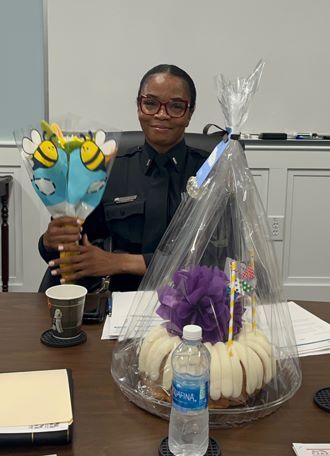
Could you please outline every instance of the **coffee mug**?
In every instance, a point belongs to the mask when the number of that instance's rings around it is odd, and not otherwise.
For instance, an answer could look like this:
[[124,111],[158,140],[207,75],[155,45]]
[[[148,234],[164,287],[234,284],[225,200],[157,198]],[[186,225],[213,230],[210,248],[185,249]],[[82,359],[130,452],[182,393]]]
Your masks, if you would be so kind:
[[85,298],[88,290],[82,286],[74,284],[63,284],[51,287],[46,290],[46,294],[48,301],[48,307],[50,311],[51,321],[52,326],[51,329],[54,337],[60,339],[72,339],[80,336],[85,303]]

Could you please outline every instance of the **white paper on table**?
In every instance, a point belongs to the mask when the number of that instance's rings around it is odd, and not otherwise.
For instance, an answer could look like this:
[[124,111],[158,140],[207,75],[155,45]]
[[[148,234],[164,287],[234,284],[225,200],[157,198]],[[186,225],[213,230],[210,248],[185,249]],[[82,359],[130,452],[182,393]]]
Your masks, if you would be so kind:
[[[299,356],[303,356],[320,355],[330,353],[330,324],[321,319],[292,301],[291,300],[288,304],[296,340],[298,352]],[[107,316],[104,325],[101,339],[117,339],[122,330],[134,299],[137,293],[141,293],[146,302],[155,308],[158,299],[156,293],[152,291],[148,292],[134,292],[114,292],[112,295],[112,314]],[[145,316],[141,315],[141,325],[143,322],[144,318],[148,318],[151,325],[159,324],[161,318],[157,315],[150,317],[150,315]],[[138,324],[136,326],[138,332]]]
[[115,339],[118,338],[114,336],[112,337],[111,338],[110,334],[111,316],[112,315],[107,315],[106,319],[105,319],[103,328],[101,338],[101,340],[111,339]]
[[8,426],[10,427],[2,426],[0,428],[2,434],[37,433],[49,432],[62,431],[67,431],[69,427],[69,423],[46,423],[44,424],[36,425],[14,426]]
[[293,443],[292,445],[295,452],[297,456],[330,456],[330,443],[317,444],[311,443],[306,444],[302,443]]
[[321,343],[310,344],[307,346],[298,346],[298,351],[299,357],[303,357],[313,355],[322,355],[329,354],[330,352],[330,343],[325,342],[321,342]]
[[291,317],[295,332],[296,337],[297,345],[299,345],[323,341],[326,340],[330,341],[330,324],[321,319],[292,301],[288,302]]
[[[131,307],[136,295],[141,293],[141,298],[145,300],[145,304],[155,309],[158,299],[157,293],[152,291],[148,292],[144,291],[134,291],[132,292],[116,292],[112,293],[112,314],[107,316],[103,329],[101,339],[117,339],[124,328],[125,321],[130,312]],[[137,334],[141,326],[145,324],[145,320],[148,319],[148,327],[156,325],[163,321],[157,314],[151,315],[139,315],[134,312],[134,317],[138,319],[135,322],[135,330]],[[138,306],[143,308],[144,303],[140,301]]]
[[318,355],[330,353],[330,324],[321,319],[292,301],[291,300],[288,304],[295,335],[299,356],[303,356]]

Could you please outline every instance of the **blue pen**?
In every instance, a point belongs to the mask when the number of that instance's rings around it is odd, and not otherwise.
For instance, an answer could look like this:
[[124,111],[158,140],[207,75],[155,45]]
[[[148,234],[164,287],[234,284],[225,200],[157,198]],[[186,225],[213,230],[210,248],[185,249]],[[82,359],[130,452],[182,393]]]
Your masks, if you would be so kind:
[[110,315],[111,317],[112,311],[112,297],[110,297],[107,299],[106,308],[106,314]]

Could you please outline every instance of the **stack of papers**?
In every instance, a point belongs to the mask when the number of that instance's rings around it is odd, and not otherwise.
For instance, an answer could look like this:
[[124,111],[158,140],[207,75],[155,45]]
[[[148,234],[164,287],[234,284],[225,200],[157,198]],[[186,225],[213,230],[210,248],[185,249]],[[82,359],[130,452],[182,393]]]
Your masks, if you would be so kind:
[[[130,308],[136,296],[139,301],[138,304],[140,309],[148,307],[155,308],[158,301],[157,293],[150,291],[151,292],[134,291],[132,292],[112,292],[112,309],[111,316],[108,315],[104,325],[101,339],[117,339],[126,329],[127,322],[126,319],[129,314]],[[163,320],[156,314],[150,316],[150,313],[146,313],[145,315],[134,313],[134,329],[137,335],[139,333],[139,329],[147,322],[147,328],[151,327],[160,323]]]
[[291,301],[288,304],[294,329],[299,357],[314,355],[330,354],[330,324],[319,318],[295,303]]
[[316,456],[320,455],[325,456],[330,456],[330,443],[316,444],[311,443],[309,444],[297,443],[293,443],[292,446],[294,451],[297,456]]
[[[298,352],[299,357],[317,355],[330,353],[330,324],[319,318],[298,305],[294,302],[290,301],[288,305],[294,330]],[[137,293],[141,294],[151,308],[155,308],[157,301],[157,293],[153,292],[140,292],[114,292],[112,295],[112,315],[107,317],[103,328],[102,339],[117,339],[119,335],[124,333],[125,329],[124,325],[132,304]],[[143,324],[144,320],[148,318],[148,326],[159,324],[161,318],[155,314],[151,317],[148,315],[142,315],[137,319],[136,328],[138,334],[139,324]],[[142,307],[139,302],[139,308],[144,308]]]

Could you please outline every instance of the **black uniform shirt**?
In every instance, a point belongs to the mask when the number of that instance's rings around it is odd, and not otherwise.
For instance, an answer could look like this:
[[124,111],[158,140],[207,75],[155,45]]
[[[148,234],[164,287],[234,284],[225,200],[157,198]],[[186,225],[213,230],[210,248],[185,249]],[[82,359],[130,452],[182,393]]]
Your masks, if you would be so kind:
[[[119,154],[115,159],[101,204],[87,218],[83,227],[90,241],[97,244],[99,239],[111,239],[111,243],[107,242],[113,252],[123,252],[143,255],[147,266],[180,202],[183,194],[186,190],[186,183],[190,176],[194,175],[209,155],[206,151],[190,148],[183,140],[165,154],[159,154],[147,143],[140,147],[136,147]],[[136,290],[142,278],[134,275],[116,275],[111,278],[111,289],[123,291]],[[88,280],[84,284],[88,286]]]

